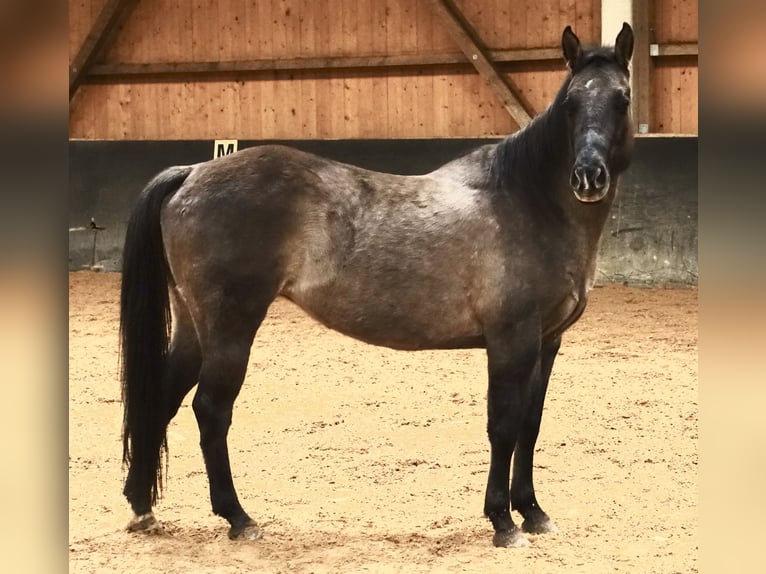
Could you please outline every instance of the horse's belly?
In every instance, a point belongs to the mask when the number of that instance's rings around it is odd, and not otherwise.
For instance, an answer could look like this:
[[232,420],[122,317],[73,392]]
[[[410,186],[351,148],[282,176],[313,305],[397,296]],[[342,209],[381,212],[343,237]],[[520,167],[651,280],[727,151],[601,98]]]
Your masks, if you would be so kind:
[[416,293],[406,289],[379,291],[372,284],[354,285],[350,282],[345,285],[336,284],[306,289],[287,285],[282,294],[294,302],[322,324],[337,331],[368,343],[403,350],[460,348],[484,347],[484,340],[481,328],[464,301],[447,293],[424,296],[422,291]]

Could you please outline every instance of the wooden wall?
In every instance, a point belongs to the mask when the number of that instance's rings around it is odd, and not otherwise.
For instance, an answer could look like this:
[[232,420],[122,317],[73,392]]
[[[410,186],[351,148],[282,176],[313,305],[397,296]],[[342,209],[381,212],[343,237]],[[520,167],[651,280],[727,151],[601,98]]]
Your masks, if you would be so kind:
[[[671,56],[655,59],[652,71],[652,111],[650,131],[661,133],[698,134],[698,70],[696,57],[682,56]],[[659,44],[678,43],[692,43],[698,41],[698,0],[653,0],[655,4],[653,8],[654,37],[649,40]]]
[[[504,135],[518,128],[480,76],[468,64],[433,67],[372,69],[351,71],[270,72],[202,81],[192,77],[166,81],[84,84],[70,104],[70,137],[89,139],[302,139],[480,137]],[[154,63],[228,61],[288,58],[389,55],[425,55],[459,51],[426,0],[140,0],[104,57],[103,63]],[[600,37],[600,0],[455,0],[490,49],[558,48],[562,29],[570,23],[584,42],[595,43]],[[653,132],[696,132],[696,59],[693,66],[668,62],[656,66],[654,104],[659,107]],[[501,69],[512,78],[537,113],[552,100],[564,76],[563,62],[505,63]],[[696,0],[654,0],[663,25],[656,32],[674,40],[696,33]],[[70,0],[70,54],[76,54],[106,0]],[[693,31],[687,18],[676,16],[677,6],[694,11]],[[676,108],[694,92],[694,110]]]

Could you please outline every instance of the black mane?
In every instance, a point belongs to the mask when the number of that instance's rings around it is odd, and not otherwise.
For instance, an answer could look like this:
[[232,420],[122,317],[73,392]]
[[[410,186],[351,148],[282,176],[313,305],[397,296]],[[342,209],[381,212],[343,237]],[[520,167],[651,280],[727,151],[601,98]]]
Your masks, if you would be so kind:
[[524,128],[506,137],[496,145],[495,151],[490,170],[493,186],[497,189],[506,191],[512,188],[529,188],[534,189],[547,182],[553,174],[551,168],[568,150],[568,143],[559,135],[563,132],[556,127],[557,122],[565,122],[563,104],[571,78],[569,75],[556,96],[552,104],[543,112],[537,116]]

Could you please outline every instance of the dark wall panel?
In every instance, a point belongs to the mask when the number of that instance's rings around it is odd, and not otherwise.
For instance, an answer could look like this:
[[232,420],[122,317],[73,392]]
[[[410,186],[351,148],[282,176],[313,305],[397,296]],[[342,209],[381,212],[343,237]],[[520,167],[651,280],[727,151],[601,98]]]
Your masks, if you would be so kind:
[[598,269],[600,283],[621,282],[628,284],[697,284],[698,274],[697,242],[698,236],[697,161],[697,137],[650,138],[638,138],[633,163],[622,179],[618,198],[614,206],[603,238]]

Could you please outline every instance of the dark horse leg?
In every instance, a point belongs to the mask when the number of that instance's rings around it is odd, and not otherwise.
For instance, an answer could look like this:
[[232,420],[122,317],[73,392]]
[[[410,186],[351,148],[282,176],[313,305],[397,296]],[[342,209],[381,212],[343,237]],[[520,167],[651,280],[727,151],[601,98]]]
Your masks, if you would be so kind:
[[255,540],[261,537],[261,530],[242,508],[236,493],[231,472],[227,440],[228,431],[232,420],[233,404],[240,391],[246,372],[250,351],[255,334],[273,297],[267,297],[261,303],[253,304],[252,297],[248,302],[241,290],[224,288],[220,299],[216,299],[207,307],[210,311],[205,318],[203,329],[208,335],[202,340],[203,357],[198,388],[192,404],[200,432],[200,444],[208,476],[212,509],[214,513],[226,519],[230,523],[229,538]]
[[519,511],[524,518],[522,529],[530,533],[548,533],[557,531],[556,527],[539,505],[535,496],[533,481],[533,463],[534,449],[539,430],[548,383],[555,358],[562,340],[558,338],[542,346],[539,380],[535,381],[534,386],[530,391],[529,402],[513,455],[513,476],[511,486],[511,499],[512,509]]
[[[183,399],[197,382],[201,363],[201,355],[199,343],[192,319],[175,290],[171,290],[171,298],[173,305],[174,326],[172,338],[164,366],[164,373],[161,381],[165,415],[164,419],[158,422],[160,428],[155,441],[151,446],[152,452],[144,456],[152,457],[160,463],[160,451],[167,426],[177,412]],[[134,531],[153,532],[160,528],[151,510],[152,504],[151,489],[155,479],[156,465],[134,465],[130,466],[125,485],[124,492],[130,503],[135,515],[127,530]]]
[[540,374],[540,334],[539,319],[534,315],[487,331],[487,347],[489,378],[488,399],[488,433],[491,449],[491,457],[484,509],[484,513],[492,522],[495,532],[493,542],[495,546],[514,547],[527,545],[528,541],[513,522],[510,513],[510,468],[513,451],[520,435],[525,409],[528,405],[530,392],[535,386]]

